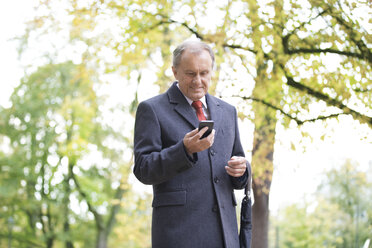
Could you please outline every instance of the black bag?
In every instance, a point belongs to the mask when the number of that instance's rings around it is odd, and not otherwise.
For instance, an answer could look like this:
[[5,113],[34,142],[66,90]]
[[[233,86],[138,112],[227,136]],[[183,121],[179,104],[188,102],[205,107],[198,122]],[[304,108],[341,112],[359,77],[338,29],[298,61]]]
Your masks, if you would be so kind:
[[248,170],[249,175],[248,182],[244,190],[245,196],[242,201],[241,207],[240,224],[240,231],[239,236],[240,244],[240,248],[250,248],[251,246],[252,234],[252,217],[251,196],[250,184],[251,180],[251,173],[250,168],[246,168],[250,170]]

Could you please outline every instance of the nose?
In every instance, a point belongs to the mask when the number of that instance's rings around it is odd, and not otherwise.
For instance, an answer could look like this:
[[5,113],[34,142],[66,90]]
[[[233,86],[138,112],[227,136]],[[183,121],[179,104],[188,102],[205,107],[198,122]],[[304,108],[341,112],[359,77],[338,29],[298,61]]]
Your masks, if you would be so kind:
[[201,78],[199,74],[200,73],[197,73],[194,78],[193,80],[193,84],[194,83],[198,84],[201,83]]

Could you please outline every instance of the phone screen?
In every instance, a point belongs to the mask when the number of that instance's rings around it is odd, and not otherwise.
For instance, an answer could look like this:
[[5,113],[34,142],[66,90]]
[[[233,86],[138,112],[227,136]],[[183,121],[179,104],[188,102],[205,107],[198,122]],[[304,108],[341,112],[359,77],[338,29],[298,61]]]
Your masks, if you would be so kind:
[[202,128],[207,127],[208,127],[208,129],[203,135],[200,139],[202,139],[206,137],[212,132],[214,124],[214,121],[212,120],[208,120],[204,121],[201,121],[199,124],[199,132]]

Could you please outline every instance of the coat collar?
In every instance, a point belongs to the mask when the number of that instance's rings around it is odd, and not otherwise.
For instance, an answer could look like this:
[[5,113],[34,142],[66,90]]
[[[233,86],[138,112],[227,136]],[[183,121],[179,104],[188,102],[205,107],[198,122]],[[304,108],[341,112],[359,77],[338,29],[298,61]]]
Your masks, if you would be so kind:
[[222,121],[223,121],[222,109],[221,108],[220,103],[216,97],[214,97],[207,93],[206,96],[206,103],[207,101],[208,108],[210,115],[211,120],[215,121],[214,122],[214,129],[216,130],[216,134],[215,134],[216,136],[218,131],[219,133],[219,126],[221,122]]
[[[175,81],[169,89],[168,88],[167,94],[169,98],[169,102],[175,105],[174,109],[179,114],[196,129],[198,127],[199,121],[195,113],[180,90],[177,86]],[[213,97],[207,93],[206,96],[206,100],[211,118],[215,123],[215,128],[216,130],[216,125],[219,121],[220,114],[220,108],[219,110],[220,105],[216,98]]]

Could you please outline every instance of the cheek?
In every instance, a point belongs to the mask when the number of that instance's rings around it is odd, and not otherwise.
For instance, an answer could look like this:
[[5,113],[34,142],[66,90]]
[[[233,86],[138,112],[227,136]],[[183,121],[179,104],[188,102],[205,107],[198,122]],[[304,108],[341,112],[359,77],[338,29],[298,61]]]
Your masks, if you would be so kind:
[[184,85],[185,84],[185,80],[186,81],[184,76],[182,75],[178,75],[178,77],[176,78],[181,86],[181,84]]
[[189,85],[188,80],[186,77],[182,77],[178,78],[179,85],[181,89],[185,91],[186,90],[187,90]]
[[206,89],[207,90],[209,86],[211,79],[210,77],[207,77],[202,80],[203,85]]

